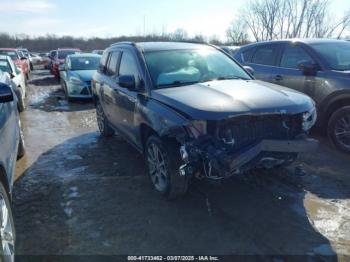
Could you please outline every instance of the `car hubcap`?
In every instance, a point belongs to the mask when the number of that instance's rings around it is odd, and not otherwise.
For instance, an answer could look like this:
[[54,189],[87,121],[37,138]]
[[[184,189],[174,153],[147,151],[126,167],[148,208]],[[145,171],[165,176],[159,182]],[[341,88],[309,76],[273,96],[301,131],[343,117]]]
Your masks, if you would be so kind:
[[100,105],[97,105],[96,112],[97,117],[97,121],[99,129],[101,132],[101,134],[104,130],[104,117],[102,109]]
[[338,120],[335,126],[335,136],[338,142],[344,147],[348,149],[350,149],[350,115],[346,115]]
[[153,184],[158,191],[163,192],[167,189],[168,183],[168,176],[165,162],[163,154],[156,144],[155,145],[154,143],[149,146],[148,151],[147,157],[149,169],[149,171],[151,178]]
[[1,212],[0,216],[1,220],[0,225],[1,225],[0,232],[2,247],[4,259],[4,261],[14,261],[14,246],[13,227],[11,223],[11,222],[8,208],[4,199],[2,195],[0,195],[0,212]]

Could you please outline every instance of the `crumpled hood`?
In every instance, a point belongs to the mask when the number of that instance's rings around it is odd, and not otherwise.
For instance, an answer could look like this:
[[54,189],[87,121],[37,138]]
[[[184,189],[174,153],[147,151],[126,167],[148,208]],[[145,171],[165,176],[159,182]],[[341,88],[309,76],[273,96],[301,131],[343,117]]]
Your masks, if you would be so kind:
[[299,92],[284,87],[261,81],[255,80],[226,80],[222,81],[215,81],[187,86],[160,89],[152,91],[152,98],[161,102],[187,115],[196,120],[217,120],[244,114],[260,113],[264,114],[283,113],[300,113],[308,111],[314,106],[311,98]]
[[97,71],[95,70],[78,70],[76,71],[70,71],[70,76],[72,77],[76,77],[80,79],[85,82],[87,81],[91,81],[92,79],[93,74]]

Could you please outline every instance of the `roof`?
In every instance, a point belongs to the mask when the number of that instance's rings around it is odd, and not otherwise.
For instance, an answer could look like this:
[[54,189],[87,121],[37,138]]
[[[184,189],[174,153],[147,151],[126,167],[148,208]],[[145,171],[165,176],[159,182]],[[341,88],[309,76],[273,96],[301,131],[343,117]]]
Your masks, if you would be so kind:
[[74,58],[87,57],[96,57],[100,58],[102,56],[98,54],[88,53],[81,53],[79,54],[75,54],[69,55],[70,58]]
[[191,49],[208,48],[212,48],[211,46],[203,44],[196,43],[178,42],[139,42],[141,43],[136,43],[136,46],[140,48],[144,51],[146,52],[151,51],[173,50],[186,50]]
[[299,43],[311,44],[326,43],[332,43],[341,41],[343,42],[347,42],[343,40],[332,39],[320,38],[292,38],[290,39],[285,39],[277,40],[265,41],[249,44],[244,46],[244,47],[249,46],[259,45],[267,43],[288,43],[292,42]]
[[15,48],[0,48],[0,50],[5,51],[17,51],[17,49]]
[[76,48],[58,48],[57,51],[73,50],[74,51],[80,51],[80,49]]

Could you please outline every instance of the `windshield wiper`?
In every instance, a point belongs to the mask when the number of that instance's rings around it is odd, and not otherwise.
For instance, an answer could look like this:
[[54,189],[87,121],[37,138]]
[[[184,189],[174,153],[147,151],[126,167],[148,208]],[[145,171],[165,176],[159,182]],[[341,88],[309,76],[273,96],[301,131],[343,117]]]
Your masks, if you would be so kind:
[[209,79],[208,79],[201,81],[202,83],[205,82],[215,81],[230,80],[236,79],[245,80],[249,80],[249,79],[237,76],[231,75],[227,76],[220,76],[215,78]]
[[172,87],[176,87],[190,85],[195,84],[200,82],[198,81],[182,81],[176,80],[178,81],[174,81],[170,83],[165,84],[161,84],[157,85],[157,88],[163,88]]

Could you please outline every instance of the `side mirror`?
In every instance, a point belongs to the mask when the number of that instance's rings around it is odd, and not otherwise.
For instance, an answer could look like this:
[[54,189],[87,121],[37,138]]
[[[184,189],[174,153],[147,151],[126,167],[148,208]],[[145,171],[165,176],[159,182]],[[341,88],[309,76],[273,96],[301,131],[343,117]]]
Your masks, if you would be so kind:
[[5,103],[13,101],[14,99],[13,93],[11,87],[3,83],[0,83],[0,103]]
[[132,90],[134,90],[136,87],[135,77],[132,75],[121,75],[118,80],[118,84],[122,87]]
[[305,73],[306,74],[310,75],[315,74],[319,67],[318,65],[310,61],[304,60],[306,61],[300,61],[298,64],[298,69]]
[[249,66],[244,66],[242,67],[252,75],[254,76],[255,72],[253,68]]

